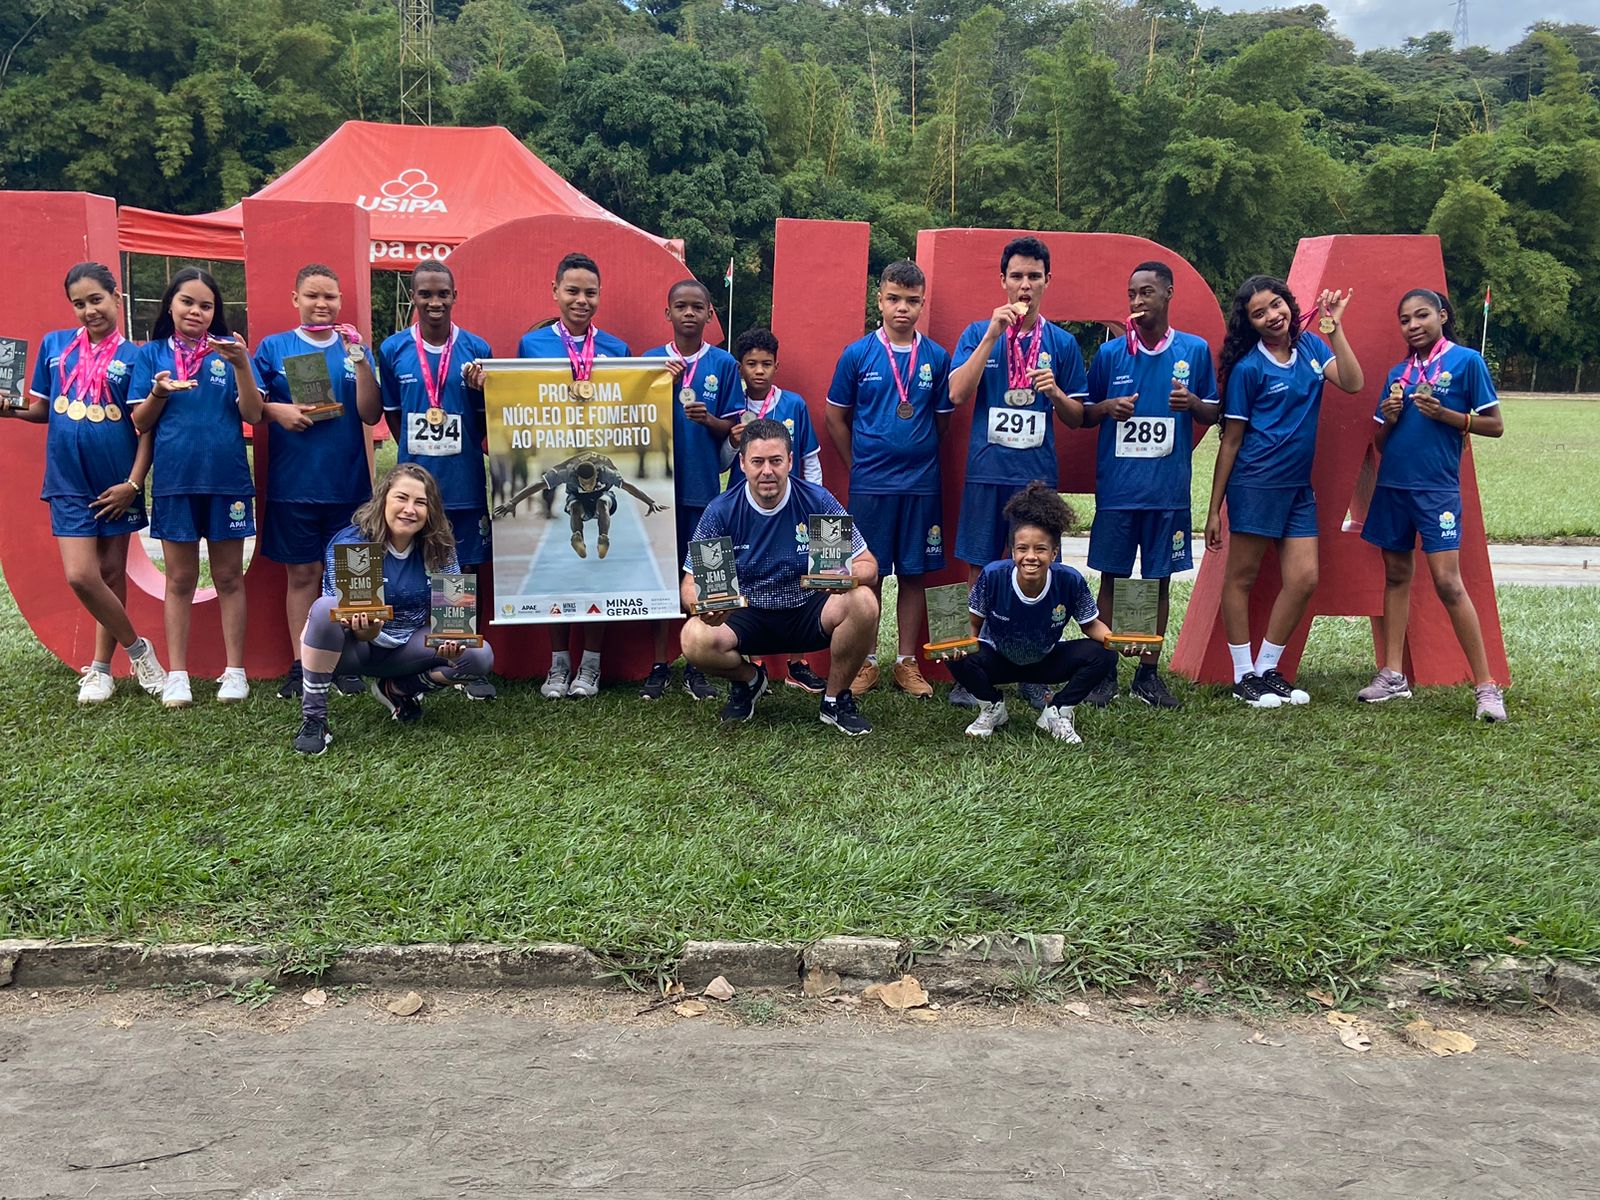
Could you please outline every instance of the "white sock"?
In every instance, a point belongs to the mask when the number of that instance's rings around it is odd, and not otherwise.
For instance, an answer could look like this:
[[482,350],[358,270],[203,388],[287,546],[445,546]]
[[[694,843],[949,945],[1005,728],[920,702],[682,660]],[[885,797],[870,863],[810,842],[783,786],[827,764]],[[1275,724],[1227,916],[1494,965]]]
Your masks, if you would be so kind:
[[824,699],[825,703],[832,704],[837,703],[838,697],[836,696],[824,694]]
[[1237,683],[1253,671],[1250,648],[1248,643],[1240,645],[1229,643],[1229,651],[1233,666],[1234,682]]
[[246,680],[246,673],[243,667],[226,667],[222,675],[222,679],[227,679],[232,678],[240,680]]
[[1263,675],[1268,671],[1276,668],[1286,647],[1264,640],[1255,662],[1254,670],[1259,675]]
[[111,664],[108,662],[104,662],[96,660],[91,663],[91,670],[95,672],[110,675],[111,673]]
[[866,662],[871,665],[876,666],[877,664],[877,653],[869,653],[866,658]]
[[570,673],[570,655],[568,651],[554,651],[551,657],[551,673],[564,672]]
[[599,670],[601,656],[599,651],[585,650],[582,654],[580,669],[592,667],[596,670]]
[[915,661],[915,655],[899,655],[897,658],[897,663],[909,663]]
[[189,679],[189,673],[185,670],[171,670],[167,672],[167,679],[170,681],[181,681],[187,683]]

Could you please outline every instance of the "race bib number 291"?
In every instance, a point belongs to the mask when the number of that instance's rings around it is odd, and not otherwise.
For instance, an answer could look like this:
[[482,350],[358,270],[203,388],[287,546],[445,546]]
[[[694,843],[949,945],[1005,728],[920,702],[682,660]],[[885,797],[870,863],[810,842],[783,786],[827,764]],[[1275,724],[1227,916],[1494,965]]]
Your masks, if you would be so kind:
[[1037,409],[996,408],[988,409],[988,443],[1018,449],[1031,449],[1041,446],[1044,440],[1049,414]]
[[447,414],[445,420],[437,426],[430,425],[425,412],[406,413],[406,441],[408,454],[415,457],[435,457],[457,455],[462,452],[462,419],[460,414]]

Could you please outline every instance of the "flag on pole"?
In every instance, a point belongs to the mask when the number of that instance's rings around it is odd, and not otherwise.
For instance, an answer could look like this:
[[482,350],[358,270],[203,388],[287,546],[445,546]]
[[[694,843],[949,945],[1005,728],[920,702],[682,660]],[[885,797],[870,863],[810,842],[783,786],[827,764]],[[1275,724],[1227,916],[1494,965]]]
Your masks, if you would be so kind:
[[724,275],[724,281],[725,287],[731,290],[733,285],[734,263],[734,259],[730,255],[730,259]]
[[734,261],[732,254],[730,258],[724,277],[724,281],[728,296],[728,316],[726,332],[728,349],[732,349],[734,345],[733,320],[733,307]]
[[1486,287],[1483,305],[1485,316],[1489,313],[1491,305],[1492,287],[1486,283]]

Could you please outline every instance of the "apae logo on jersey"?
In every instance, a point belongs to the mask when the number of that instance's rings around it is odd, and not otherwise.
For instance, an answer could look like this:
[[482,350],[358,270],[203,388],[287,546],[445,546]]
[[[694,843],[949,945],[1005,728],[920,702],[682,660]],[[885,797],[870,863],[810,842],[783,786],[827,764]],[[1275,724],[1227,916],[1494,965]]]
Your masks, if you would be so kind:
[[704,384],[704,391],[709,394],[713,394],[717,392],[719,384],[717,375],[711,374],[706,377]]
[[1191,373],[1190,364],[1185,360],[1180,359],[1173,364],[1173,378],[1175,382],[1187,386]]
[[932,380],[932,376],[931,365],[925,362],[919,367],[918,378],[924,384],[931,384]]
[[1310,365],[1314,374],[1321,375],[1323,370],[1323,364],[1319,362],[1315,357],[1309,359]]
[[1052,610],[1051,616],[1052,622],[1058,624],[1065,623],[1067,615],[1066,607],[1062,604],[1058,604]]
[[1446,537],[1455,537],[1457,533],[1457,523],[1455,514],[1449,511],[1444,511],[1439,514],[1439,527],[1442,535]]
[[[228,512],[230,523],[235,526],[243,524],[246,514],[246,507],[243,501],[237,500],[231,503]],[[365,566],[352,568],[358,572],[366,570]]]
[[1038,361],[1039,367],[1043,369],[1050,369],[1052,360],[1049,351],[1042,351],[1039,356]]
[[1435,380],[1435,386],[1440,389],[1448,388],[1452,377],[1450,372],[1442,370]]
[[936,524],[930,526],[927,535],[927,546],[930,551],[939,551],[942,547],[942,529],[940,525]]
[[225,379],[227,369],[223,361],[219,358],[212,358],[210,365],[210,373],[215,380],[220,381]]
[[127,363],[118,359],[113,359],[106,370],[109,377],[120,380],[127,376],[129,371],[129,367]]
[[809,536],[809,530],[806,522],[802,521],[796,523],[795,530],[797,547],[802,550],[808,550],[810,545]]
[[448,211],[444,202],[438,198],[439,189],[422,168],[408,168],[399,172],[397,176],[381,185],[378,196],[357,195],[356,204],[369,212],[377,211],[400,213],[444,213]]
[[1182,557],[1185,549],[1186,535],[1181,529],[1174,532],[1172,539],[1172,558],[1177,559]]

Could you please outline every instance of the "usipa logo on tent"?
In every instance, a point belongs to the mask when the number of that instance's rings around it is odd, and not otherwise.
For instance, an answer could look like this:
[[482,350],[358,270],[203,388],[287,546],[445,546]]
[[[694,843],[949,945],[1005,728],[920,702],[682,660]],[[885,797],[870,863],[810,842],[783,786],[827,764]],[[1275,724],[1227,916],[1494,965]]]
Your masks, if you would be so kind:
[[377,196],[360,195],[357,199],[358,205],[368,211],[407,213],[447,213],[446,205],[438,196],[439,188],[420,167],[401,170],[395,178],[383,184]]

